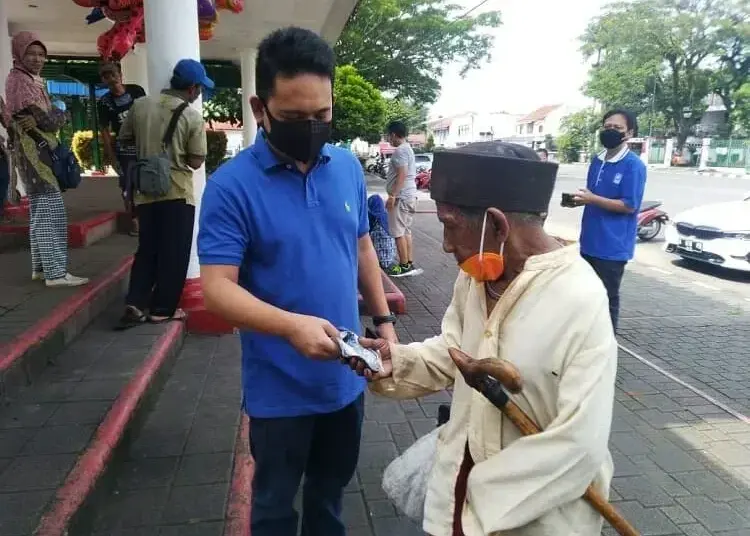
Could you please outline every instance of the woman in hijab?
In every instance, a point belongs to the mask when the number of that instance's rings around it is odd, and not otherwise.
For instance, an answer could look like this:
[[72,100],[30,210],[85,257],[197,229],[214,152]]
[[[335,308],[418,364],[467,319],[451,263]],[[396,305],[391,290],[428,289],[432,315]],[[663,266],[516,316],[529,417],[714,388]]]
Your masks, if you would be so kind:
[[57,133],[66,121],[66,114],[52,105],[43,80],[40,75],[47,58],[47,49],[35,33],[21,31],[12,38],[13,67],[7,78],[6,85],[7,105],[0,101],[0,115],[8,129],[12,160],[18,171],[30,203],[30,242],[33,280],[45,280],[48,287],[85,285],[89,280],[71,275],[67,271],[67,219],[63,200],[57,180],[48,164],[48,149],[39,146],[43,139],[53,151],[58,146]]

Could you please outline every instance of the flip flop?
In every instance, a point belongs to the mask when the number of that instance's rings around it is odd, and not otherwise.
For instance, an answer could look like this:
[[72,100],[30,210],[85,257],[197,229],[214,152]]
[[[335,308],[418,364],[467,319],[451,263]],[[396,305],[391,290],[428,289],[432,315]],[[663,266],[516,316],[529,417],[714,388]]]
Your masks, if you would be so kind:
[[124,331],[137,326],[143,324],[147,321],[147,315],[135,307],[131,306],[127,306],[123,316],[119,319],[118,323],[114,328],[115,331]]
[[173,315],[168,317],[160,318],[155,318],[152,316],[148,316],[148,322],[154,324],[160,324],[167,323],[173,321],[183,321],[187,319],[187,314],[184,310],[180,309],[176,309]]

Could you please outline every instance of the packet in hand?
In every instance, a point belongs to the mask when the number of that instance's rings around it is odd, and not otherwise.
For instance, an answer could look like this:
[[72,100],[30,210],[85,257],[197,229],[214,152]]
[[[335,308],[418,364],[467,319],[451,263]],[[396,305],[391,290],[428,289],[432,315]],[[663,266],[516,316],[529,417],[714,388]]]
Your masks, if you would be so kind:
[[339,337],[336,340],[340,348],[342,360],[350,361],[355,358],[361,360],[372,372],[377,373],[382,370],[382,362],[379,353],[370,349],[364,348],[359,342],[358,336],[353,332],[348,330],[340,329]]

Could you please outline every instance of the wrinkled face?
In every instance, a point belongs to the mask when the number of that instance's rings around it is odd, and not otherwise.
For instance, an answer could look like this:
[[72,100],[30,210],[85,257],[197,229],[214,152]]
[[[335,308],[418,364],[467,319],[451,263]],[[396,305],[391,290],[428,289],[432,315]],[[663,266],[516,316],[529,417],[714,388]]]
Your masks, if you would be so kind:
[[[441,203],[437,203],[437,215],[439,220],[443,225],[443,251],[454,256],[459,265],[479,252],[482,222],[481,218],[466,217],[457,207]],[[492,225],[488,218],[487,229],[487,235],[485,239],[485,249],[495,251],[500,248],[490,236]]]
[[277,76],[273,90],[265,105],[256,95],[250,99],[256,121],[264,126],[265,131],[270,133],[271,125],[268,116],[268,111],[276,119],[280,121],[293,121],[316,120],[330,123],[332,119],[332,89],[331,80],[327,77],[314,74],[301,74],[291,77]]
[[40,74],[46,61],[46,53],[44,47],[38,44],[32,44],[27,48],[22,60],[23,66],[30,72],[36,75]]
[[110,89],[114,88],[122,83],[122,78],[120,73],[115,70],[108,70],[103,72],[101,76],[102,82],[106,84]]
[[627,119],[624,115],[620,114],[616,114],[604,120],[602,127],[603,130],[607,130],[610,129],[618,131],[624,135],[624,141],[633,137],[633,131],[628,129]]

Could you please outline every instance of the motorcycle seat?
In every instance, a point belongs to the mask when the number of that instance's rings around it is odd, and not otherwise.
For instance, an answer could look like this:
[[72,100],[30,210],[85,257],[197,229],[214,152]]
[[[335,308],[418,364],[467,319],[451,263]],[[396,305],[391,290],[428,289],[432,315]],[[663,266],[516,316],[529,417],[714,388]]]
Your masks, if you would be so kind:
[[660,207],[663,203],[656,201],[643,201],[640,208],[640,212],[645,212],[645,211]]

